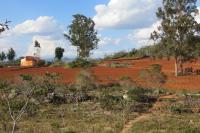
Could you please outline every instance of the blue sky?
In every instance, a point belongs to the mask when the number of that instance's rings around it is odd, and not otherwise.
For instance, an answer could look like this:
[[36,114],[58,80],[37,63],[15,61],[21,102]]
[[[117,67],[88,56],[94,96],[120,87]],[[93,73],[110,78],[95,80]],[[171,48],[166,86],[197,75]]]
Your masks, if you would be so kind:
[[[42,58],[53,57],[55,47],[60,46],[65,48],[65,57],[71,58],[76,56],[76,48],[71,46],[69,42],[64,39],[63,34],[72,20],[72,15],[79,13],[87,16],[93,18],[96,24],[96,29],[98,30],[100,41],[98,49],[93,51],[92,57],[102,57],[106,54],[110,54],[117,51],[124,50],[130,50],[133,48],[138,48],[143,46],[153,44],[149,39],[149,34],[159,25],[159,21],[156,19],[155,14],[156,9],[161,5],[161,0],[88,0],[57,0],[59,1],[51,0],[0,0],[2,5],[0,9],[1,14],[0,17],[0,21],[2,22],[7,19],[13,21],[10,24],[10,30],[0,35],[0,51],[5,51],[12,46],[16,51],[18,57],[28,55],[32,55],[33,51],[33,44],[34,40],[38,40],[42,45],[41,54]],[[198,1],[198,5],[200,5]]]

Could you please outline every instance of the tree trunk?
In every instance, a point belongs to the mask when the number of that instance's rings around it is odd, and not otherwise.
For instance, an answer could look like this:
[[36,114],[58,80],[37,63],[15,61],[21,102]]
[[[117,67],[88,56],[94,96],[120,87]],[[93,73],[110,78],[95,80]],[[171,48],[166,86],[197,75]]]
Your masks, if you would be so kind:
[[13,123],[12,133],[14,133],[15,132],[16,122],[15,120]]
[[177,78],[178,74],[178,60],[179,59],[175,58],[175,75]]
[[180,71],[183,76],[184,71],[183,73],[183,62],[181,60],[179,64],[180,66],[180,70],[182,71]]

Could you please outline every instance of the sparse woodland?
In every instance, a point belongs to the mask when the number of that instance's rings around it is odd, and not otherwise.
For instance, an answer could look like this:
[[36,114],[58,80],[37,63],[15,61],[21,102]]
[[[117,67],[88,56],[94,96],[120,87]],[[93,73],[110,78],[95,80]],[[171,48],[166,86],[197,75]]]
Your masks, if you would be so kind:
[[[175,60],[173,78],[182,78],[177,76],[183,76],[191,75],[197,77],[200,73],[198,69],[194,73],[192,68],[183,68],[187,62],[198,61],[200,55],[199,38],[200,25],[195,21],[194,17],[199,13],[196,4],[197,0],[163,0],[163,5],[158,10],[156,14],[161,21],[161,25],[150,35],[155,44],[138,49],[133,49],[130,51],[121,51],[112,55],[107,55],[103,60],[92,60],[90,56],[93,50],[98,48],[99,40],[94,21],[90,18],[80,14],[73,15],[72,23],[68,28],[68,33],[64,34],[63,38],[67,39],[71,44],[77,48],[77,58],[70,62],[63,61],[64,53],[68,50],[58,46],[53,52],[56,58],[52,61],[45,61],[41,62],[35,67],[52,68],[56,68],[63,67],[72,70],[76,69],[77,74],[73,82],[62,82],[64,79],[62,73],[47,72],[39,74],[33,74],[23,73],[10,78],[4,77],[0,79],[0,133],[156,133],[200,133],[200,91],[190,91],[186,88],[175,90],[165,88],[166,83],[171,80],[163,70],[163,66],[159,64],[152,64],[141,70],[138,68],[138,79],[134,79],[127,75],[123,75],[118,79],[111,79],[114,77],[107,77],[109,82],[100,82],[100,80],[90,68],[95,67],[113,69],[117,70],[121,68],[131,69],[135,63],[118,61],[125,58],[138,59],[150,58],[153,60],[159,59],[168,60]],[[17,71],[29,69],[30,68],[20,68],[20,59],[15,59],[17,54],[12,47],[6,52],[0,52],[0,69],[16,67],[12,71]],[[0,34],[8,30],[10,21],[4,23],[0,23]],[[35,47],[40,47],[40,43],[35,40]],[[69,77],[72,75],[64,75]]]

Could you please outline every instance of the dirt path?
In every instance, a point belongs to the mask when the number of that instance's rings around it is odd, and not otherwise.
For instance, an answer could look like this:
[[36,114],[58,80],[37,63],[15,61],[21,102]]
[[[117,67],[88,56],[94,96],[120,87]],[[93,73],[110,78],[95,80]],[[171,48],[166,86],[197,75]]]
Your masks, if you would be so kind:
[[130,121],[126,124],[121,132],[122,133],[128,133],[128,130],[131,129],[131,128],[133,124],[138,122],[142,120],[148,119],[151,115],[151,113],[145,113],[147,114],[142,114],[142,115]]
[[132,128],[131,127],[135,124],[133,123],[136,123],[142,120],[146,120],[150,118],[154,109],[161,107],[162,105],[160,101],[160,99],[167,99],[176,98],[176,96],[172,95],[167,95],[169,96],[164,96],[160,97],[157,101],[153,106],[153,107],[148,110],[150,111],[147,111],[147,113],[142,114],[138,117],[134,118],[136,119],[131,120],[126,124],[125,124],[123,129],[122,129],[121,133],[128,133],[128,130]]

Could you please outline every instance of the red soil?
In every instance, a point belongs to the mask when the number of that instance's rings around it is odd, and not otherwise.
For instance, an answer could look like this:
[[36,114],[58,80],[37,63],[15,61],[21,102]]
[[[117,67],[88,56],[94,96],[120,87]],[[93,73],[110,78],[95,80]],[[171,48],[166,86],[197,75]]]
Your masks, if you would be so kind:
[[[174,60],[166,61],[168,60],[153,60],[146,58],[147,59],[133,60],[121,60],[118,62],[125,62],[133,64],[132,67],[126,68],[110,68],[102,66],[95,67],[90,69],[96,76],[98,81],[103,83],[112,82],[117,82],[121,77],[126,75],[131,77],[134,81],[136,81],[141,84],[145,83],[139,79],[139,72],[152,64],[161,64],[163,67],[163,72],[167,74],[168,78],[168,82],[164,85],[166,88],[179,90],[182,89],[196,90],[200,90],[200,77],[196,75],[185,76],[177,77],[174,76]],[[66,83],[73,82],[76,76],[81,69],[79,68],[71,69],[67,69],[59,67],[54,68],[48,67],[44,67],[40,68],[28,68],[24,69],[14,68],[0,68],[0,79],[13,79],[17,77],[17,76],[21,74],[25,74],[42,75],[47,72],[53,72],[60,73],[62,81]],[[200,61],[196,62],[198,63],[191,63],[183,65],[186,67],[193,67],[193,69],[200,69]],[[105,61],[101,64],[105,64],[111,62],[109,61]]]

